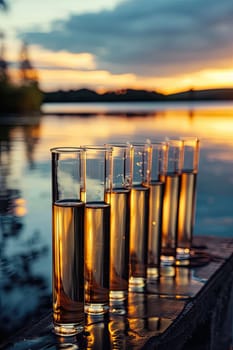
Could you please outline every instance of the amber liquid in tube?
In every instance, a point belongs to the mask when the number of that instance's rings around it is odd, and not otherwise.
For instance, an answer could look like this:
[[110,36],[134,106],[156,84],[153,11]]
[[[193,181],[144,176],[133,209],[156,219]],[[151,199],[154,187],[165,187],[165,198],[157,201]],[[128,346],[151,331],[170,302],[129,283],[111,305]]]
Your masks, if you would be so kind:
[[56,333],[71,335],[77,333],[83,329],[84,315],[84,228],[84,203],[77,201],[56,201],[53,206],[53,306],[54,324]]

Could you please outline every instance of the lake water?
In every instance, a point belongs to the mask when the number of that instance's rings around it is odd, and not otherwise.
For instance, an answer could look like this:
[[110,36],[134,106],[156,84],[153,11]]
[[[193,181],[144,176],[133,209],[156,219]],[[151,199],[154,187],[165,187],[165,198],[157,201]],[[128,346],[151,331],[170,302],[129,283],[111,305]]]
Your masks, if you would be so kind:
[[[58,146],[77,146],[83,144],[101,144],[115,141],[122,142],[129,141],[162,140],[166,137],[199,136],[201,145],[197,192],[195,235],[201,234],[233,237],[233,103],[206,103],[146,103],[90,104],[48,104],[42,106],[42,111],[49,114],[36,117],[16,118],[17,125],[12,117],[0,118],[0,254],[1,258],[0,285],[0,333],[2,337],[22,326],[33,317],[43,312],[51,303],[51,195],[50,148]],[[56,115],[57,111],[64,115]]]

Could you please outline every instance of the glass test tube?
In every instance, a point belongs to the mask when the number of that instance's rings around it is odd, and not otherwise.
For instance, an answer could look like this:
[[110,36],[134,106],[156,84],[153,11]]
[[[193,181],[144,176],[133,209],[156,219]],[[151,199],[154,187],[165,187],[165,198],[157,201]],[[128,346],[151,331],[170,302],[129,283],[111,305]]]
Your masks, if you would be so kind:
[[149,188],[144,185],[146,180],[146,173],[148,158],[148,151],[145,144],[137,144],[135,143],[130,145],[131,178],[132,184],[131,183],[130,204],[130,265],[129,280],[129,291],[143,291],[146,280],[146,276],[148,241],[148,231],[149,209]]
[[108,171],[106,159],[110,157],[106,154],[112,151],[102,146],[84,146],[83,168],[85,172],[83,186],[81,190],[82,194],[82,198],[85,203],[84,240],[84,265],[85,287],[85,312],[94,315],[100,315],[106,313],[109,308],[109,270],[110,248],[110,204],[105,201],[106,180]]
[[187,138],[182,138],[184,149],[183,163],[181,175],[180,195],[179,202],[178,226],[177,247],[177,259],[185,259],[189,258],[192,241],[193,231],[195,216],[196,194],[196,184],[198,171],[199,151],[199,141],[197,137],[185,137]]
[[181,171],[183,159],[183,141],[179,140],[173,140],[169,139],[166,143],[167,143],[167,154],[166,165],[163,173],[160,177],[165,184],[164,190],[163,207],[162,232],[162,243],[161,262],[162,266],[167,265],[174,265],[176,257],[177,235],[178,208],[179,202]]
[[53,263],[53,320],[55,333],[62,336],[69,336],[77,334],[83,330],[84,322],[84,204],[81,200],[80,195],[80,187],[82,179],[80,163],[82,150],[74,147],[61,147],[51,149],[52,163],[52,241]]
[[147,269],[147,279],[151,282],[158,279],[160,274],[160,262],[161,250],[162,228],[162,213],[164,190],[164,183],[160,176],[163,172],[166,164],[167,147],[166,143],[158,142],[148,143],[147,147],[148,147],[149,160],[147,164],[147,172],[145,185],[149,187],[149,216],[148,239],[148,246]]
[[130,148],[125,144],[111,144],[112,153],[111,151],[109,161],[110,175],[107,182],[106,193],[106,202],[110,204],[110,297],[111,311],[124,312],[124,305],[123,301],[126,299],[128,290],[129,266],[129,238],[130,216]]

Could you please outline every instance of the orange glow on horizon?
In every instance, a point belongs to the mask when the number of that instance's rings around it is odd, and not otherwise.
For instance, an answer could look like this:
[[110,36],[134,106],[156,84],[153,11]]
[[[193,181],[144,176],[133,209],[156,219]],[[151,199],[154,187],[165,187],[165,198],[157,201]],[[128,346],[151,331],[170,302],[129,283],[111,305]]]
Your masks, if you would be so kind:
[[129,88],[134,89],[142,89],[160,92],[166,94],[176,93],[181,91],[185,91],[191,88],[195,90],[221,88],[233,88],[233,69],[227,69],[205,70],[188,75],[180,75],[168,77],[145,77],[141,78],[133,74],[119,74],[114,75],[107,71],[102,71],[94,70],[90,71],[70,70],[39,70],[41,86],[45,91],[49,91],[59,89],[67,90],[70,89],[79,89],[85,87],[102,93],[111,90],[125,89]]
[[[142,89],[160,92],[166,94],[189,90],[191,88],[195,90],[201,89],[222,88],[233,88],[233,68],[231,63],[226,59],[225,63],[219,62],[220,68],[216,67],[215,69],[205,68],[199,71],[193,72],[179,73],[168,76],[151,76],[149,77],[137,75],[132,73],[114,74],[106,70],[98,70],[96,67],[96,59],[91,53],[83,53],[77,54],[66,51],[53,52],[49,50],[43,49],[33,44],[30,49],[30,55],[33,66],[37,69],[41,88],[45,91],[77,89],[85,87],[102,93],[111,90],[128,89],[126,88],[138,89]],[[19,74],[17,68],[11,68],[10,73],[14,81],[18,80]],[[12,53],[10,55],[12,62],[13,60]]]

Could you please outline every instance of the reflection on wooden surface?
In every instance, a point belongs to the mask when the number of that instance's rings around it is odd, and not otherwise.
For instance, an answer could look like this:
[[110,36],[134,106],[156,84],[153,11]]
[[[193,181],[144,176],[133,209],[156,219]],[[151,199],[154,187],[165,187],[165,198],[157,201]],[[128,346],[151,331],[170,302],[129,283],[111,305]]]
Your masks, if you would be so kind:
[[[56,337],[53,330],[51,313],[41,318],[33,325],[28,325],[22,332],[8,340],[5,344],[4,350],[24,350],[32,348],[36,350],[47,349],[90,349],[95,350],[108,349],[148,349],[152,348],[167,349],[175,343],[175,349],[182,349],[184,344],[201,322],[210,322],[212,328],[219,331],[212,334],[212,341],[219,343],[223,341],[227,344],[228,338],[221,337],[222,331],[226,334],[231,334],[231,324],[229,320],[232,314],[232,310],[229,306],[231,295],[233,272],[233,239],[199,237],[195,239],[195,250],[205,252],[205,256],[209,257],[208,261],[202,260],[202,264],[191,264],[187,267],[177,267],[175,277],[164,277],[161,281],[162,294],[150,290],[146,293],[129,293],[126,315],[107,314],[100,317],[91,316],[86,318],[85,332],[79,336],[62,338]],[[216,312],[220,317],[208,318]],[[169,294],[164,293],[167,287]]]

